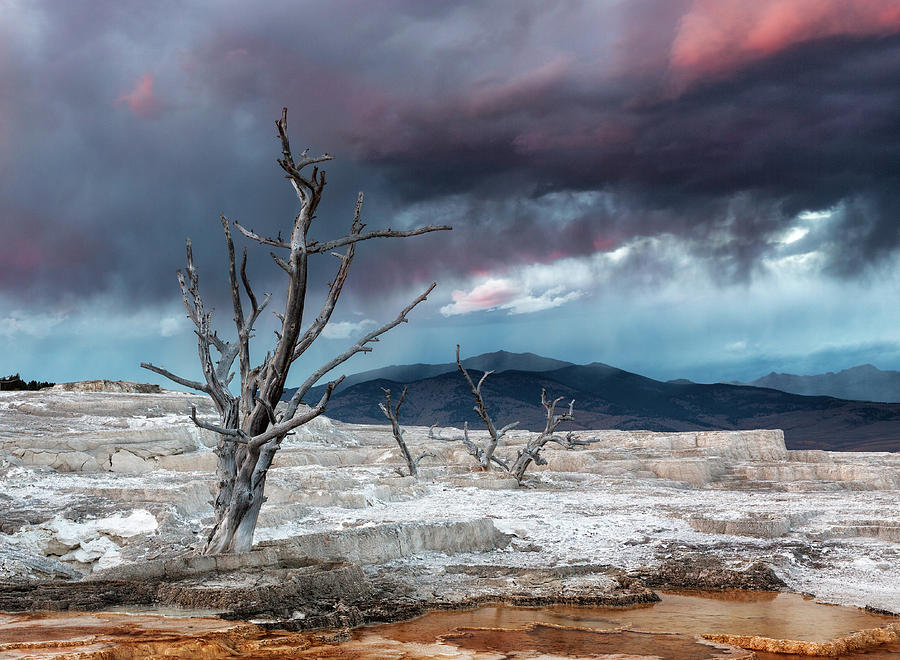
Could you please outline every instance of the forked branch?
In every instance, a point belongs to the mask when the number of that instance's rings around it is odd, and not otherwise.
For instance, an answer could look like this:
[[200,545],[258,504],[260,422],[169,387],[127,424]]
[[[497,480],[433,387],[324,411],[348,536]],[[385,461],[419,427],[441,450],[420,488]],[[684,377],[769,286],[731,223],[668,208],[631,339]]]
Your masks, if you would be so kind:
[[[488,413],[482,394],[482,387],[488,376],[495,372],[491,370],[484,372],[476,385],[468,372],[464,367],[460,358],[460,346],[456,345],[456,361],[459,369],[466,379],[476,403],[473,409],[486,425],[489,435],[488,444],[483,448],[479,447],[470,441],[466,435],[465,442],[470,454],[474,456],[483,470],[489,470],[492,462],[506,467],[505,463],[494,458],[494,452],[505,434],[519,425],[518,421],[512,423],[505,426],[498,431]],[[469,447],[471,445],[477,447],[479,451],[474,453]]]
[[575,440],[571,432],[566,437],[564,441],[553,436],[560,423],[573,420],[574,416],[574,400],[570,401],[567,412],[556,414],[556,406],[565,397],[559,397],[551,401],[546,397],[546,390],[542,388],[541,397],[541,403],[545,410],[545,427],[542,432],[528,441],[524,447],[518,450],[517,457],[510,470],[519,483],[522,484],[525,472],[532,462],[541,465],[546,465],[547,461],[540,454],[547,442],[555,442],[570,450],[578,445],[588,444],[588,442]]
[[271,426],[264,433],[254,436],[249,443],[251,447],[259,447],[271,440],[278,438],[282,438],[294,429],[308,422],[323,413],[328,402],[334,390],[344,379],[343,375],[335,380],[328,383],[325,391],[317,404],[301,415],[287,418],[286,414],[279,423]]
[[[405,431],[400,428],[399,421],[399,409],[405,400],[407,393],[407,387],[404,387],[396,404],[392,405],[390,389],[381,388],[385,396],[385,401],[378,404],[382,412],[391,424],[393,435],[400,449],[407,466],[410,476],[418,478],[418,466],[421,460],[426,457],[434,457],[435,455],[429,452],[424,452],[414,459],[412,457],[404,438]],[[399,470],[397,470],[401,476],[406,476]]]
[[289,402],[285,412],[285,418],[290,418],[294,413],[301,402],[304,395],[326,374],[356,354],[362,352],[369,352],[373,349],[368,344],[378,341],[380,336],[400,324],[408,322],[407,316],[417,305],[426,300],[428,296],[437,284],[433,282],[427,289],[402,310],[394,320],[367,334],[345,351],[323,365],[306,379],[294,394]]
[[[210,328],[211,312],[206,312],[199,289],[199,276],[193,260],[191,239],[186,239],[186,267],[183,273],[180,269],[176,274],[182,294],[182,299],[188,318],[193,322],[198,340],[198,352],[206,384],[181,377],[163,368],[147,363],[140,363],[142,367],[159,374],[180,385],[206,393],[212,398],[221,414],[228,409],[234,399],[228,389],[229,373],[231,366],[239,351],[238,345],[224,341]],[[219,358],[214,362],[211,351],[213,347],[219,352]]]
[[468,427],[468,423],[464,421],[464,426],[463,431],[464,435],[462,441],[468,453],[474,457],[479,464],[483,466],[486,463],[494,463],[499,466],[508,471],[509,467],[508,463],[494,455],[487,456],[484,448],[483,448],[469,438]]
[[575,436],[574,432],[569,431],[564,438],[561,439],[555,436],[551,437],[550,441],[558,444],[565,449],[570,450],[583,446],[587,446],[598,442],[602,442],[603,438],[594,438],[582,439]]
[[[319,336],[324,329],[330,319],[342,290],[355,254],[355,245],[351,244],[343,255],[335,254],[341,261],[337,274],[329,285],[329,290],[319,315],[299,340],[295,348],[292,360],[299,358]],[[361,212],[363,201],[363,193],[359,192],[355,208],[351,232],[357,232],[361,226]]]
[[[326,241],[312,241],[307,244],[307,253],[312,254],[329,252],[336,249],[362,241],[378,238],[403,238],[421,235],[426,233],[453,229],[448,225],[427,225],[409,230],[394,230],[390,228],[374,230],[364,233],[358,232],[349,234],[343,237]],[[273,238],[263,236],[235,222],[235,227],[247,237],[264,245],[286,249],[291,249],[291,244],[281,237]]]

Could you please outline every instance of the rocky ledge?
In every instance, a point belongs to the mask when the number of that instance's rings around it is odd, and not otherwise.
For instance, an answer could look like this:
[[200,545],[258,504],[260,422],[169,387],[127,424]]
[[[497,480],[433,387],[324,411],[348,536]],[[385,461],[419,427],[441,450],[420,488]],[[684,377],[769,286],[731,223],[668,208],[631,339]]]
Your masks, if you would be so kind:
[[559,603],[618,607],[657,601],[658,597],[638,581],[611,567],[589,565],[552,568],[521,569],[505,566],[447,566],[443,578],[393,568],[390,563],[435,552],[449,556],[472,552],[487,553],[508,547],[511,536],[498,531],[488,518],[474,521],[388,524],[327,534],[311,534],[282,541],[263,543],[249,553],[210,557],[192,554],[128,564],[95,573],[82,580],[35,581],[0,584],[0,611],[52,610],[95,611],[112,608],[147,606],[202,611],[230,619],[253,620],[273,628],[293,630],[327,627],[353,627],[367,623],[397,621],[435,609],[462,609],[493,601],[526,606]]

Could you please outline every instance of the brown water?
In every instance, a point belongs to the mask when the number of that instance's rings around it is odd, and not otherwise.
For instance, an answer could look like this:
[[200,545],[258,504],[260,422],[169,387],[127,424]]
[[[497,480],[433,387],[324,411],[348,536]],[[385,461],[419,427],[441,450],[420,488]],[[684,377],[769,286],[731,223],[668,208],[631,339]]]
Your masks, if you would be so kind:
[[[724,594],[661,594],[662,601],[649,606],[627,609],[564,607],[526,608],[495,606],[466,611],[434,612],[411,621],[356,629],[348,641],[328,644],[315,635],[267,632],[255,626],[206,618],[184,619],[143,614],[101,613],[63,613],[0,615],[0,660],[27,657],[54,658],[63,653],[81,652],[80,658],[110,660],[153,657],[186,658],[330,658],[334,660],[456,658],[487,660],[535,658],[539,655],[568,658],[596,657],[606,653],[625,653],[679,660],[710,658],[720,653],[697,636],[720,633],[822,642],[858,631],[898,622],[897,618],[867,613],[853,608],[826,606],[796,595],[752,592],[732,592]],[[839,657],[863,660],[900,660],[900,644],[892,644]],[[803,657],[755,652],[760,660],[791,660]],[[739,651],[719,657],[752,658],[752,652]]]
[[[579,657],[604,654],[622,654],[654,656],[665,658],[710,658],[715,656],[728,657],[723,651],[690,636],[674,633],[656,633],[632,631],[619,631],[609,632],[586,629],[551,626],[544,624],[533,624],[521,629],[468,629],[442,636],[442,642],[465,649],[493,652],[505,655],[531,653],[551,654],[564,657]],[[736,653],[733,658],[752,658],[748,653]]]
[[[761,592],[726,592],[722,593],[661,593],[662,602],[638,608],[621,609],[556,606],[533,608],[494,606],[465,611],[433,612],[411,621],[358,630],[348,648],[357,643],[368,647],[379,638],[403,643],[420,644],[437,641],[466,650],[500,652],[515,657],[526,652],[549,653],[564,657],[590,657],[602,653],[627,653],[676,659],[712,657],[709,648],[697,645],[696,637],[703,634],[755,635],[774,638],[823,642],[861,630],[880,627],[899,620],[895,617],[873,614],[854,608],[824,605],[798,595]],[[900,660],[900,643],[838,657],[870,660]],[[770,654],[756,651],[759,660],[800,658],[783,654]],[[663,633],[668,635],[640,634],[632,631]]]
[[661,593],[661,602],[643,607],[622,609],[551,606],[540,608],[520,608],[505,606],[495,606],[466,611],[434,612],[414,620],[370,629],[374,630],[389,629],[391,638],[401,640],[421,640],[423,636],[433,638],[445,631],[460,627],[516,628],[533,622],[602,630],[625,628],[648,631],[689,633],[694,635],[725,633],[814,641],[824,641],[862,629],[878,627],[899,620],[894,617],[873,614],[854,608],[825,605],[795,594],[739,591],[734,592],[694,594],[686,593]]

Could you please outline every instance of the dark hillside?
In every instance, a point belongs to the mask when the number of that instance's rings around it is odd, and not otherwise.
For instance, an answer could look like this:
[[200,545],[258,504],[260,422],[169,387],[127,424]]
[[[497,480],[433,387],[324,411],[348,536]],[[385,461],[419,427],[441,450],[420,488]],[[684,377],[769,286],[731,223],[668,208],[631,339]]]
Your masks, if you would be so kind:
[[[542,386],[551,395],[575,399],[576,420],[570,428],[672,431],[783,428],[789,448],[811,448],[837,450],[900,451],[900,404],[854,402],[829,397],[796,395],[766,388],[721,384],[666,383],[597,363],[583,366],[568,366],[547,372],[507,371],[493,374],[484,385],[484,395],[491,414],[498,426],[519,420],[521,428],[536,430],[543,425],[540,393]],[[460,426],[466,421],[478,429],[480,422],[472,409],[472,398],[464,379],[456,371],[407,383],[410,390],[400,418],[403,424],[428,426],[432,424]],[[338,420],[361,423],[382,423],[383,418],[377,407],[384,386],[398,392],[405,384],[394,380],[380,379],[355,384],[334,395],[326,414]],[[471,371],[473,378],[479,378],[482,372]]]

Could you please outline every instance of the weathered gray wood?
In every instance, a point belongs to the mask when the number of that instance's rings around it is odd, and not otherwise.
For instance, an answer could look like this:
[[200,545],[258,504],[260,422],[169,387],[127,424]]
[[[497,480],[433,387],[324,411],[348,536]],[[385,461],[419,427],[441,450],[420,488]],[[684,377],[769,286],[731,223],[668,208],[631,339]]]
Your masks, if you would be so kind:
[[[385,401],[379,403],[379,407],[383,413],[391,423],[393,435],[407,464],[410,476],[418,479],[418,465],[423,458],[436,456],[430,452],[424,452],[414,459],[412,457],[404,438],[404,430],[401,429],[399,423],[399,410],[405,399],[407,392],[407,387],[404,387],[396,404],[392,408],[391,395],[390,389],[381,388],[385,395]],[[405,476],[402,471],[398,470],[401,476]]]
[[305,394],[326,374],[357,353],[365,353],[374,350],[367,344],[379,341],[380,336],[399,324],[408,322],[407,316],[412,309],[425,300],[437,284],[433,283],[405,308],[400,313],[394,320],[377,329],[370,332],[348,349],[328,362],[310,375],[296,391],[289,402],[285,414],[293,414]]
[[[281,157],[277,161],[286,174],[301,204],[287,237],[267,238],[220,215],[228,256],[228,270],[236,336],[235,341],[224,341],[211,327],[211,312],[206,311],[199,289],[199,276],[193,261],[191,240],[186,241],[187,269],[177,272],[185,310],[194,325],[204,382],[187,379],[147,362],[140,365],[181,385],[210,395],[221,417],[218,424],[202,421],[191,411],[194,424],[219,433],[217,448],[217,486],[214,504],[215,523],[202,550],[206,554],[249,551],[262,502],[267,473],[285,435],[323,413],[331,395],[344,376],[330,382],[318,404],[300,413],[300,400],[317,381],[358,352],[368,352],[379,336],[406,320],[410,311],[426,299],[434,284],[402,310],[395,319],[361,338],[357,343],[316,370],[306,380],[280,416],[275,415],[291,365],[316,341],[331,318],[347,277],[358,242],[380,237],[408,237],[452,228],[448,226],[428,226],[402,231],[388,229],[365,232],[361,216],[363,194],[358,195],[349,234],[329,241],[315,241],[308,236],[326,185],[325,174],[317,165],[333,158],[328,154],[309,156],[305,150],[296,160],[289,144],[286,107],[275,125],[281,145]],[[257,243],[290,251],[284,258],[271,254],[277,265],[288,275],[284,310],[275,313],[281,323],[274,346],[256,366],[250,358],[254,324],[271,299],[268,293],[260,302],[253,291],[246,272],[247,254],[245,249],[238,269],[230,226]],[[303,325],[308,281],[308,256],[343,247],[347,249],[337,256],[341,261],[318,316],[304,329]],[[229,388],[235,359],[239,364],[240,390],[236,397]],[[249,314],[244,311],[244,296],[250,304]]]
[[518,450],[516,459],[509,470],[521,486],[525,472],[532,462],[542,466],[548,463],[540,454],[546,444],[552,441],[571,448],[577,444],[587,444],[573,439],[571,433],[566,436],[566,442],[561,441],[553,435],[559,425],[565,421],[571,421],[574,417],[573,410],[574,400],[570,401],[567,412],[555,414],[556,405],[564,398],[560,396],[551,402],[546,398],[546,390],[542,389],[541,396],[541,402],[546,412],[545,428],[541,433],[529,440],[524,448]]
[[495,458],[494,453],[502,438],[508,431],[518,426],[518,421],[512,423],[505,426],[498,431],[495,426],[489,414],[481,393],[482,386],[485,381],[494,371],[485,371],[476,386],[468,371],[463,367],[460,357],[460,346],[456,345],[456,361],[459,369],[466,379],[475,400],[474,410],[486,425],[489,435],[489,441],[485,447],[480,447],[468,438],[467,425],[464,430],[465,434],[464,443],[468,451],[476,460],[484,471],[491,470],[491,463],[496,463],[502,467],[508,469],[504,462]]

